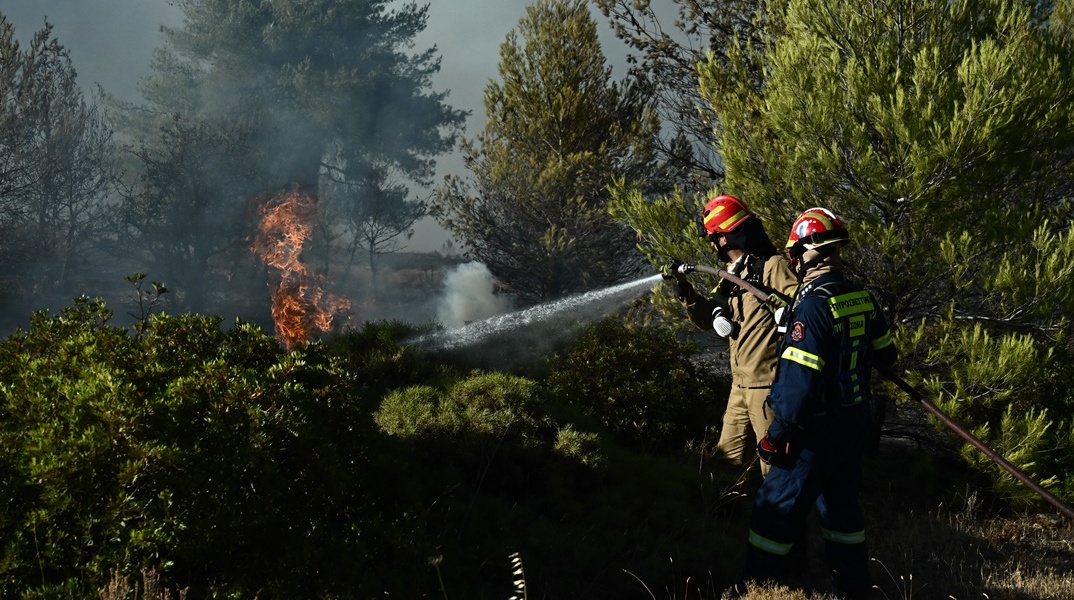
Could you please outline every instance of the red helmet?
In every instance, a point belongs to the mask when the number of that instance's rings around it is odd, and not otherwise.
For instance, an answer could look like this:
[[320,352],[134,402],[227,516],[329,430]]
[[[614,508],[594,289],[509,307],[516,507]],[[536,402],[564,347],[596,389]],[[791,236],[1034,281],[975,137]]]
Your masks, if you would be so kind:
[[705,207],[702,217],[702,221],[706,235],[723,234],[731,232],[752,216],[743,203],[738,199],[729,195],[720,195],[709,200]]
[[790,254],[799,256],[807,250],[831,244],[842,243],[849,240],[849,235],[846,229],[839,219],[829,210],[818,207],[813,207],[800,214],[792,226],[786,248],[792,252]]

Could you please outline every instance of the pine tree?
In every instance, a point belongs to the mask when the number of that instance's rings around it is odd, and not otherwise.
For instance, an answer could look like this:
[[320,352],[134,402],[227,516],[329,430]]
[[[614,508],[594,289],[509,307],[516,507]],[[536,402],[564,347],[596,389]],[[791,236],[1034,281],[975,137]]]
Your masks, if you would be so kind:
[[724,166],[715,148],[718,139],[712,121],[716,116],[700,95],[697,83],[697,65],[711,53],[715,60],[722,62],[737,39],[749,44],[760,44],[764,33],[776,25],[767,18],[769,13],[761,10],[765,0],[673,0],[662,2],[647,0],[593,0],[617,37],[625,42],[629,49],[630,73],[654,100],[668,135],[662,136],[657,154],[675,168],[676,185],[690,193],[703,192],[722,181]]
[[470,257],[483,262],[521,304],[535,303],[615,282],[635,268],[630,232],[606,216],[607,188],[617,177],[640,182],[648,189],[661,183],[652,158],[652,145],[658,128],[647,101],[628,85],[614,83],[598,40],[596,26],[583,0],[538,0],[501,45],[500,82],[490,82],[484,91],[488,122],[475,141],[464,141],[461,146],[467,168],[473,175],[473,186],[458,177],[449,177],[437,191],[438,204],[433,208],[440,222],[468,246]]
[[[817,0],[792,0],[780,17],[784,27],[759,50],[742,44],[727,64],[710,59],[701,69],[700,90],[719,117],[719,150],[727,169],[726,185],[770,221],[787,225],[800,210],[818,205],[832,209],[848,223],[854,244],[848,249],[855,276],[876,291],[890,317],[899,325],[902,363],[954,416],[991,431],[992,443],[1001,451],[1021,448],[1020,461],[1046,475],[1056,474],[1055,452],[1033,456],[1053,444],[1069,443],[1070,421],[1049,423],[1068,414],[1074,398],[1062,383],[1069,377],[1071,326],[1066,316],[1074,309],[1074,237],[1070,229],[1074,166],[1074,91],[1056,83],[1074,76],[1074,47],[1061,26],[1051,27],[1045,4],[1007,0],[965,0],[949,3],[923,3],[900,0],[838,5]],[[749,83],[751,73],[763,73],[763,87]]]
[[426,24],[427,8],[412,4],[391,8],[388,0],[285,0],[273,2],[235,2],[231,0],[179,0],[185,19],[181,28],[164,28],[166,46],[157,51],[153,75],[142,87],[149,104],[166,113],[203,114],[233,121],[255,120],[260,132],[264,174],[280,185],[317,185],[322,160],[329,154],[346,157],[345,166],[334,163],[332,167],[361,176],[370,164],[391,164],[424,183],[433,174],[434,158],[452,147],[454,129],[465,115],[443,103],[447,94],[429,91],[431,76],[440,69],[435,47],[413,55],[407,51]]
[[[770,3],[768,21],[777,23],[760,46],[741,39],[725,57],[710,56],[699,68],[700,92],[716,115],[717,149],[727,169],[724,191],[742,197],[764,220],[778,243],[797,214],[813,205],[829,207],[847,223],[853,241],[846,251],[852,275],[874,291],[898,330],[897,338],[907,379],[923,385],[942,408],[977,431],[1016,464],[1050,482],[1070,481],[1068,461],[1074,456],[1069,381],[1073,354],[1070,315],[1074,309],[1074,236],[1070,201],[1074,169],[1074,90],[1056,83],[1074,76],[1074,49],[1064,18],[1052,20],[1046,4],[1008,0],[964,0],[948,3],[924,3],[901,0],[835,4],[818,0]],[[648,203],[627,186],[617,193],[616,216],[645,234],[650,255],[676,250],[699,253],[699,242],[674,239],[683,228],[682,205],[697,206],[697,198],[671,197]],[[966,456],[988,462],[970,448]]]

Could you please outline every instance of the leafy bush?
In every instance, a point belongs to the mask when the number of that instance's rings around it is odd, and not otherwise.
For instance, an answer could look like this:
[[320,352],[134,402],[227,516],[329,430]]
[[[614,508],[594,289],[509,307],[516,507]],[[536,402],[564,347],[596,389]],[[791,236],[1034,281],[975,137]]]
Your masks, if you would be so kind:
[[[572,422],[563,402],[539,382],[521,376],[475,371],[439,385],[414,385],[388,393],[374,416],[381,429],[406,443],[401,449],[412,484],[412,494],[426,497],[423,516],[429,538],[438,540],[437,562],[449,597],[504,598],[511,594],[507,557],[521,551],[538,580],[530,590],[547,597],[579,597],[587,589],[602,597],[625,597],[637,590],[635,581],[607,570],[608,563],[647,571],[660,570],[670,554],[703,572],[713,550],[727,539],[684,524],[704,522],[704,504],[692,502],[694,493],[711,485],[690,466],[625,450],[610,443],[610,433],[593,421]],[[680,553],[682,548],[709,548],[696,554],[702,566]]]
[[597,420],[613,433],[616,440],[630,448],[658,452],[681,452],[690,441],[703,436],[705,427],[719,423],[726,400],[728,383],[703,376],[691,361],[692,344],[680,340],[668,329],[655,325],[644,328],[629,325],[616,318],[608,318],[588,328],[564,350],[549,359],[546,380],[552,394]]
[[[312,589],[360,594],[381,586],[386,566],[407,549],[408,527],[401,504],[384,506],[370,483],[391,480],[392,461],[381,452],[391,447],[373,425],[368,394],[379,385],[375,378],[362,378],[338,355],[315,343],[289,353],[257,328],[240,322],[225,331],[217,317],[157,315],[144,324],[137,337],[107,323],[112,315],[101,302],[82,299],[56,317],[35,313],[28,330],[16,332],[0,345],[0,441],[6,449],[0,461],[0,488],[8,499],[0,511],[0,531],[5,541],[0,559],[0,595],[7,597],[30,593],[95,596],[113,567],[129,575],[153,567],[166,579],[192,588],[191,594],[216,593],[236,597],[301,595]],[[385,360],[370,373],[404,379],[407,362]]]
[[524,487],[529,472],[539,471],[551,450],[556,428],[543,414],[538,397],[540,391],[536,383],[526,378],[500,373],[474,372],[438,388],[427,385],[413,386],[389,392],[374,415],[374,419],[384,432],[398,438],[411,448],[415,471],[427,470],[434,463],[436,475],[426,480],[445,486],[457,486],[461,482],[482,481],[483,491],[515,493]]
[[[701,379],[686,350],[666,329],[631,329],[613,321],[599,323],[546,363],[546,380],[496,372],[464,371],[431,363],[407,343],[414,329],[397,323],[377,323],[287,352],[271,337],[244,322],[225,329],[216,317],[159,315],[132,332],[109,325],[110,313],[101,303],[82,299],[56,317],[35,314],[28,331],[14,334],[0,344],[0,488],[8,500],[0,509],[0,597],[91,599],[149,572],[161,589],[188,590],[187,597],[270,598],[312,597],[343,598],[438,596],[501,599],[513,593],[510,556],[525,559],[528,594],[538,597],[635,597],[644,585],[686,596],[684,582],[727,582],[740,565],[744,521],[712,516],[732,511],[721,474],[684,457],[638,450],[653,448],[673,453],[718,416],[724,391]],[[914,473],[883,479],[883,497],[923,479]],[[938,474],[931,479],[950,488],[950,477]]]
[[462,441],[466,438],[502,439],[510,433],[522,441],[531,436],[530,430],[537,424],[533,412],[537,391],[535,382],[524,378],[500,373],[473,375],[455,382],[442,392],[427,385],[416,386],[389,393],[373,417],[385,432],[397,436],[448,439]]

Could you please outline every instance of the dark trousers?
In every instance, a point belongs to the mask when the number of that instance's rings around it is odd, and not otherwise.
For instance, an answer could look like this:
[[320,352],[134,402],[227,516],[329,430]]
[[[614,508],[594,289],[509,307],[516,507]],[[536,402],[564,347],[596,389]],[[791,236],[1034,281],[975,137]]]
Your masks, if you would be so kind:
[[859,501],[861,458],[867,443],[871,418],[868,402],[816,417],[792,444],[793,462],[787,468],[773,467],[758,490],[751,518],[749,541],[743,578],[761,581],[778,581],[786,568],[787,557],[805,525],[810,509],[817,508],[824,539],[826,560],[835,578],[836,591],[846,598],[865,598],[870,585],[865,537],[865,517]]

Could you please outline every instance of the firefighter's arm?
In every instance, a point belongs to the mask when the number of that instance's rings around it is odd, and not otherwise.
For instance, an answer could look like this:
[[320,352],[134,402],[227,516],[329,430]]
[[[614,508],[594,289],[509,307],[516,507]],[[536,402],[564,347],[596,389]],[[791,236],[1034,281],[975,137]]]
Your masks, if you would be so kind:
[[706,297],[698,293],[684,275],[693,271],[694,267],[676,259],[671,259],[668,264],[660,268],[661,273],[666,282],[674,282],[676,299],[683,304],[690,321],[701,330],[710,331],[714,329],[722,336],[727,336],[727,331],[721,332],[721,328],[716,326],[717,313],[725,316],[723,320],[730,324],[730,311],[725,300],[714,290],[710,296]]
[[825,323],[826,309],[823,305],[808,300],[801,303],[788,327],[784,349],[780,357],[778,382],[773,387],[772,405],[775,412],[774,419],[769,429],[769,439],[777,441],[791,438],[799,430],[807,426],[810,418],[817,408],[812,400],[822,387],[823,381],[825,332],[831,327],[830,323]]
[[[892,333],[884,316],[881,310],[877,308],[872,319],[875,333],[872,344],[873,356],[873,360],[876,366],[882,368],[887,368],[893,366],[898,357],[897,349],[893,341]],[[878,305],[874,298],[874,307]]]
[[691,286],[689,294],[685,296],[682,300],[688,316],[691,322],[701,330],[709,331],[713,331],[713,312],[718,308],[728,311],[726,303],[722,298],[715,294],[705,297],[698,293]]
[[775,296],[784,299],[788,299],[793,298],[798,286],[797,278],[790,268],[788,260],[783,256],[777,255],[770,258],[765,264],[764,283]]

